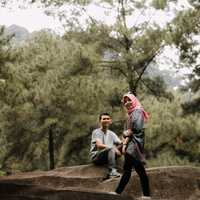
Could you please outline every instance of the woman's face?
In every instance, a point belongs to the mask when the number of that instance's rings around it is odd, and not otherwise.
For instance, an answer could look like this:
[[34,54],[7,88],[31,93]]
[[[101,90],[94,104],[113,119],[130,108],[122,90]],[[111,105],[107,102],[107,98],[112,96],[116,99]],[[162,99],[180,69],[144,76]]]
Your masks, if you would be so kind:
[[132,105],[131,99],[127,98],[129,97],[124,97],[124,107],[125,105],[126,109],[129,109]]

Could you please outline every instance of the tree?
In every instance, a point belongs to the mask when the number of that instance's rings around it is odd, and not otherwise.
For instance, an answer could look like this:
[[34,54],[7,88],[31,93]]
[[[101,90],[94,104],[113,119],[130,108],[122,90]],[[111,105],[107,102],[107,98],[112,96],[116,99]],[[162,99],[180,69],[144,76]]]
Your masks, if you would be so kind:
[[[144,79],[144,74],[148,66],[156,60],[164,45],[164,40],[166,32],[165,28],[162,28],[150,22],[150,18],[146,15],[146,21],[139,23],[136,19],[133,25],[128,24],[130,17],[137,11],[141,12],[140,16],[142,16],[148,8],[149,6],[153,6],[158,9],[163,8],[167,5],[167,1],[141,1],[143,2],[135,1],[126,1],[122,0],[118,1],[104,1],[106,2],[81,1],[49,0],[44,1],[30,1],[33,3],[42,2],[45,6],[53,5],[58,7],[67,3],[75,4],[72,18],[66,20],[69,26],[74,29],[76,24],[81,31],[85,25],[79,23],[79,15],[84,14],[77,12],[77,7],[79,10],[81,4],[81,11],[86,11],[87,16],[86,6],[97,2],[100,6],[104,5],[108,7],[107,11],[114,10],[116,14],[114,19],[115,23],[112,25],[108,25],[89,16],[86,33],[87,31],[89,38],[93,37],[92,41],[97,40],[99,47],[102,51],[101,59],[98,63],[98,66],[116,71],[125,78],[128,84],[128,89],[136,94],[138,88],[141,83],[147,82],[145,85],[149,83]],[[106,54],[115,59],[102,59]]]
[[[89,141],[90,130],[96,123],[97,113],[101,113],[104,109],[112,111],[108,102],[108,93],[113,90],[113,82],[110,83],[99,78],[99,74],[92,74],[92,77],[89,72],[92,67],[94,58],[88,56],[88,52],[91,48],[86,45],[82,46],[76,41],[72,40],[66,40],[54,34],[42,31],[34,34],[24,45],[13,50],[17,56],[16,61],[9,64],[9,76],[5,86],[2,90],[3,94],[0,120],[3,134],[5,139],[4,143],[5,151],[2,155],[2,168],[21,169],[19,170],[45,169],[52,168],[57,165],[78,163],[79,154],[84,155],[79,161],[79,163],[87,160],[86,152],[79,151],[81,147],[87,145]],[[107,86],[108,90],[104,90]]]
[[2,120],[1,121],[2,115],[2,108],[4,104],[3,103],[3,99],[5,95],[5,90],[4,90],[7,84],[7,80],[8,80],[10,76],[9,71],[9,63],[15,60],[15,55],[12,54],[12,49],[10,43],[12,36],[9,36],[5,34],[5,28],[1,26],[0,29],[0,112],[0,144],[2,148],[1,147],[0,154],[0,161],[2,161],[3,154],[5,153],[6,149],[4,143],[5,145],[5,138],[3,130],[2,132],[3,127]]
[[12,48],[10,42],[12,38],[12,35],[6,35],[5,31],[5,27],[1,26],[0,29],[0,78],[2,79],[6,79],[8,75],[7,72],[7,68],[6,63],[8,63],[14,60],[15,56],[12,53]]
[[113,6],[117,14],[115,24],[111,26],[109,26],[101,22],[98,22],[92,19],[90,24],[87,29],[89,36],[93,37],[92,41],[98,41],[99,49],[101,49],[102,55],[101,59],[98,64],[98,66],[111,69],[113,71],[118,71],[118,74],[123,76],[126,80],[129,86],[129,90],[135,94],[137,93],[137,89],[146,69],[159,53],[163,47],[164,31],[159,28],[161,27],[149,25],[147,21],[139,25],[134,25],[130,28],[127,23],[129,15],[133,14],[134,7],[137,6],[137,3],[130,1],[131,2],[122,0],[117,2],[113,1],[108,2],[109,6]]
[[[87,159],[90,131],[96,124],[97,113],[106,110],[114,114],[115,118],[119,123],[114,124],[114,128],[122,129],[122,117],[120,105],[121,94],[129,88],[133,93],[138,94],[142,97],[149,93],[159,97],[160,102],[154,103],[148,95],[144,106],[152,113],[151,132],[147,132],[147,137],[153,141],[153,146],[149,147],[150,151],[149,158],[158,158],[161,151],[161,159],[167,155],[173,154],[179,158],[185,157],[191,161],[198,161],[198,151],[199,132],[197,118],[193,119],[189,117],[183,120],[179,113],[179,99],[175,102],[170,102],[161,98],[163,96],[173,99],[170,93],[164,92],[166,88],[161,78],[150,79],[146,73],[146,69],[151,65],[156,65],[156,61],[165,45],[176,46],[180,51],[182,63],[196,65],[197,53],[194,48],[193,34],[199,33],[199,17],[198,7],[180,13],[166,27],[161,27],[149,21],[128,25],[129,15],[137,11],[141,12],[141,16],[150,5],[148,1],[109,1],[107,5],[112,5],[112,9],[116,9],[115,23],[109,25],[90,17],[87,24],[77,24],[79,18],[76,12],[73,16],[74,21],[67,20],[69,25],[63,37],[47,32],[37,33],[22,47],[13,51],[18,55],[16,60],[6,65],[6,74],[7,80],[2,88],[1,129],[5,140],[3,159],[3,164],[14,168],[26,170],[39,168],[48,169],[49,158],[47,153],[49,140],[49,154],[51,158],[50,167],[54,166],[85,163]],[[158,9],[165,9],[170,1],[161,0],[153,0],[152,5]],[[42,1],[48,4],[54,3],[59,6],[67,1],[57,0]],[[188,130],[191,130],[192,140],[188,140]],[[79,3],[75,8],[79,8],[81,3],[87,5],[90,1]],[[174,141],[169,146],[168,141]],[[184,143],[179,144],[182,139]],[[190,145],[194,147],[190,150]]]
[[20,159],[27,163],[27,168],[36,168],[38,160],[42,161],[39,166],[47,169],[47,157],[45,149],[47,150],[47,132],[53,137],[49,137],[49,150],[51,161],[49,166],[53,166],[52,142],[51,138],[54,137],[55,151],[59,150],[64,138],[71,130],[71,126],[70,121],[76,110],[76,97],[74,102],[70,102],[70,99],[75,97],[78,91],[75,84],[78,80],[76,75],[82,71],[82,68],[87,69],[88,65],[80,66],[82,58],[78,44],[73,43],[69,43],[54,35],[46,32],[42,32],[36,34],[23,46],[15,50],[18,56],[16,61],[9,65],[9,75],[6,81],[6,85],[3,90],[4,94],[2,101],[3,105],[1,110],[3,114],[1,117],[2,127],[2,131],[5,135],[7,146],[7,150],[3,160],[3,167],[5,166],[15,158],[17,163]]
[[188,85],[187,89],[191,90],[190,89],[197,94],[193,101],[183,103],[182,106],[186,114],[187,113],[192,113],[196,112],[199,113],[200,99],[199,95],[200,87],[200,68],[199,61],[200,57],[199,50],[200,46],[200,42],[198,37],[200,32],[200,5],[198,1],[191,1],[194,6],[194,7],[184,12],[179,13],[175,19],[174,20],[173,24],[169,25],[169,30],[173,31],[172,32],[172,43],[175,44],[180,51],[180,66],[188,67],[192,72],[189,76],[190,81]]
[[[158,25],[151,23],[151,18],[147,15],[147,20],[144,22],[132,24],[133,25],[128,24],[129,18],[138,10],[143,14],[145,15],[145,11],[151,6],[159,10],[169,8],[169,3],[175,3],[179,1],[163,0],[141,1],[126,1],[122,0],[118,1],[110,0],[112,1],[99,2],[95,2],[101,6],[114,10],[116,13],[115,23],[110,26],[89,16],[88,24],[86,24],[89,38],[93,37],[92,41],[94,41],[94,36],[101,46],[103,56],[105,53],[110,54],[113,59],[99,61],[99,65],[103,67],[118,71],[120,75],[124,76],[129,86],[129,90],[136,94],[139,84],[142,83],[147,86],[149,81],[144,78],[145,71],[150,64],[155,64],[154,62],[165,45],[173,45],[174,43],[177,45],[181,45],[181,59],[185,59],[186,53],[185,52],[194,47],[190,44],[190,48],[183,50],[187,44],[186,43],[186,38],[182,36],[188,32],[189,28],[181,28],[186,19],[190,14],[182,16],[184,12],[178,12],[178,17],[168,27],[169,29],[159,27]],[[51,0],[40,1],[39,0],[31,1],[29,3],[36,3],[40,2],[47,6],[52,5],[58,7],[67,4],[74,4],[73,16],[67,21],[69,26],[74,29],[78,23],[79,30],[83,30],[83,25],[78,22],[79,16],[83,13],[79,13],[80,9],[88,15],[86,7],[94,2],[90,1]],[[188,1],[195,9],[199,9],[199,2],[194,0],[192,1]],[[174,37],[178,39],[169,42],[169,37]],[[192,9],[187,13],[193,12]],[[179,25],[179,20],[182,25]],[[156,89],[153,93],[156,94]],[[151,87],[150,90],[154,91]],[[198,19],[198,13],[196,17]],[[195,31],[194,28],[191,29]]]

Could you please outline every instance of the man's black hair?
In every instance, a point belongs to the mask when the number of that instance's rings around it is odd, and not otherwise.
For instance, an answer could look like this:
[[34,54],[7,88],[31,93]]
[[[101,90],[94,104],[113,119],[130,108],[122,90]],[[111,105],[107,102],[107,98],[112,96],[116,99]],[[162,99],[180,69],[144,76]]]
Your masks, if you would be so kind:
[[101,117],[104,115],[111,117],[112,116],[108,113],[104,112],[105,113],[101,113],[99,116],[99,120],[101,120]]

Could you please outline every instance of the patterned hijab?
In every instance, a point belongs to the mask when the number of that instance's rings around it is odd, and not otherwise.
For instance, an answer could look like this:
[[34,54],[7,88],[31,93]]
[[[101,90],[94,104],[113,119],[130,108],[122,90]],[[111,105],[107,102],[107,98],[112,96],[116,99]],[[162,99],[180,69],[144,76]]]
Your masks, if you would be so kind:
[[123,104],[125,104],[125,98],[128,97],[131,101],[132,104],[128,110],[128,115],[130,116],[133,111],[138,108],[142,109],[144,120],[147,121],[149,117],[149,114],[145,111],[144,110],[144,109],[139,101],[133,94],[129,93],[128,93],[124,95],[122,101]]

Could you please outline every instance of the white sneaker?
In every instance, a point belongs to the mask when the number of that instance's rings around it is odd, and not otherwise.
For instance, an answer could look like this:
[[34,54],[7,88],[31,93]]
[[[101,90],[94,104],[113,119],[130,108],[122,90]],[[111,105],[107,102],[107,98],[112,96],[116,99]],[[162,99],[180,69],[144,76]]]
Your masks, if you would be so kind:
[[113,191],[109,192],[108,193],[108,194],[119,195],[119,194]]
[[109,177],[112,178],[114,177],[115,178],[122,176],[121,175],[119,172],[118,173],[116,169],[111,169],[113,170],[109,173]]
[[151,200],[151,197],[149,196],[142,196],[141,199],[144,200]]

